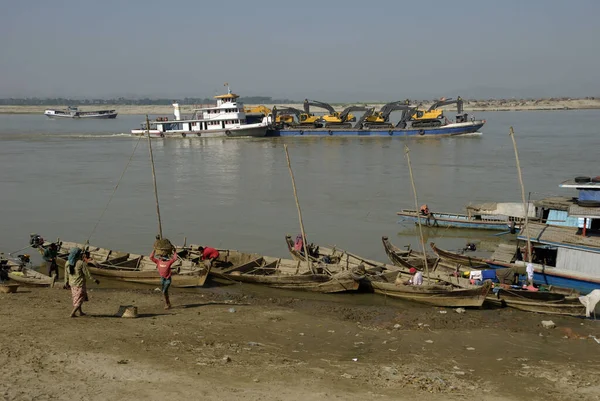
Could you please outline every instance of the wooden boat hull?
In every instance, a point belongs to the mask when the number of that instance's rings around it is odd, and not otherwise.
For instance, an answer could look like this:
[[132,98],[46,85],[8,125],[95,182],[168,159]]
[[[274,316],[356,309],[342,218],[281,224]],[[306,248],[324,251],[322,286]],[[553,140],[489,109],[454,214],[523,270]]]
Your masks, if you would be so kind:
[[[422,253],[418,253],[412,250],[406,251],[400,249],[392,244],[386,236],[382,236],[382,241],[385,251],[392,263],[397,266],[409,269],[413,267],[419,270],[425,270],[425,262]],[[427,264],[428,268],[432,268],[438,259],[435,257],[427,256]]]
[[403,210],[397,213],[400,218],[399,222],[410,221],[418,225],[419,219],[423,226],[452,228],[463,229],[477,229],[486,230],[505,231],[510,230],[510,226],[508,222],[504,220],[478,220],[466,215],[461,214],[439,213],[432,213],[432,217],[428,219],[427,216],[423,216],[419,212],[412,210]]
[[233,281],[252,284],[263,285],[274,288],[298,290],[309,291],[323,293],[333,293],[351,291],[356,291],[359,287],[359,282],[351,278],[337,279],[327,275],[314,274],[289,276],[281,275],[272,275],[268,276],[260,275],[248,275],[222,274],[217,271],[210,273],[216,277],[222,278]]
[[444,261],[456,264],[463,267],[473,269],[489,269],[490,267],[488,263],[484,259],[456,253],[444,250],[436,247],[433,241],[430,245],[434,252]]
[[417,286],[397,285],[393,283],[372,281],[371,286],[376,293],[405,300],[417,302],[440,307],[481,307],[491,287],[491,282],[486,282],[481,286],[463,289],[459,288],[453,288],[449,286]]
[[[127,271],[93,267],[89,266],[88,268],[93,276],[105,277],[116,280],[134,283],[154,285],[159,286],[161,282],[161,277],[157,271]],[[173,274],[171,278],[172,280],[171,286],[177,288],[196,287],[200,287],[204,285],[208,274],[207,270],[206,273],[192,274]]]
[[304,262],[253,254],[247,254],[236,251],[226,250],[220,250],[220,255],[210,273],[214,277],[231,281],[262,285],[275,288],[298,290],[326,293],[332,293],[358,290],[361,277],[353,277],[351,273],[345,274],[313,273],[308,271]]
[[55,282],[54,278],[38,272],[28,268],[22,268],[22,271],[10,271],[8,274],[9,278],[14,281],[28,286],[47,287],[53,286]]
[[[103,248],[88,246],[92,257],[96,263],[87,265],[91,274],[125,282],[154,285],[160,285],[161,278],[152,261],[147,256],[110,250]],[[199,266],[194,262],[187,260],[176,262],[182,266],[173,265],[172,286],[176,288],[197,287],[205,284],[209,271],[203,264]],[[68,257],[69,250],[74,246],[84,248],[83,244],[68,242],[63,242],[57,257],[57,265],[64,267]],[[175,273],[178,268],[181,272],[179,274]]]

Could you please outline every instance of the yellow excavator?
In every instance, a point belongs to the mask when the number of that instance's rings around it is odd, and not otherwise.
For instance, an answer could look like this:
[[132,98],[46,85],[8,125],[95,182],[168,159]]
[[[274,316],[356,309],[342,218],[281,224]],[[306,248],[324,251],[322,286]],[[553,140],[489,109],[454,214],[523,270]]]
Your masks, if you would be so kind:
[[395,126],[389,122],[390,114],[395,111],[403,111],[401,121],[406,121],[414,112],[416,108],[410,106],[410,102],[407,98],[405,101],[397,101],[386,104],[378,111],[373,113],[364,120],[363,124],[363,128],[391,128]]
[[247,114],[261,114],[264,116],[266,116],[271,113],[271,110],[267,107],[263,105],[257,105],[259,106],[248,107],[250,106],[245,106],[243,111]]
[[[274,106],[271,112],[271,117],[277,126],[284,128],[300,125],[302,124],[303,120],[306,120],[307,115],[300,110],[292,107],[288,107],[278,108]],[[296,116],[297,121],[293,120]]]
[[[326,103],[318,101],[305,99],[304,104],[304,110],[307,116],[305,120],[306,124],[312,124],[316,127],[341,127],[348,128],[352,127],[351,122],[356,122],[356,117],[349,112],[348,108],[341,112],[337,112],[332,106]],[[310,106],[318,107],[327,110],[329,114],[321,116],[316,116],[310,112]],[[350,106],[353,107],[361,107],[359,106]]]
[[417,109],[415,113],[411,117],[412,122],[411,126],[416,128],[433,127],[437,127],[442,125],[444,117],[443,110],[439,108],[446,105],[457,104],[457,115],[462,117],[463,111],[463,101],[460,96],[456,99],[449,98],[451,99],[442,98],[438,101],[434,102],[427,110],[421,110]]

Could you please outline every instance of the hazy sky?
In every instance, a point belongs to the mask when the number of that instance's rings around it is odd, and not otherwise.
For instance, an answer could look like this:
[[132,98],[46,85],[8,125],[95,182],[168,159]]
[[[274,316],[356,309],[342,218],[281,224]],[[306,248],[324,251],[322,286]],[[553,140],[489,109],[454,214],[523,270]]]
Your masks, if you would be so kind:
[[263,95],[296,99],[311,98],[327,101],[390,100],[460,95],[467,97],[600,96],[600,0],[447,0],[443,1],[265,0],[240,1],[236,0],[102,0],[92,1],[0,0],[0,98],[32,96],[163,96],[168,97],[211,96],[228,82],[239,95]]

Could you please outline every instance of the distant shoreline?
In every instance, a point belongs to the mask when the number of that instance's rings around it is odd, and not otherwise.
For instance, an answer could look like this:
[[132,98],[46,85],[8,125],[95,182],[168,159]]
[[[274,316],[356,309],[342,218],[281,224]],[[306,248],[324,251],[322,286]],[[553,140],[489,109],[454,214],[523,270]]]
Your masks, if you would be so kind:
[[[544,111],[600,109],[600,99],[592,98],[584,99],[550,99],[528,100],[473,100],[465,101],[464,108],[466,112],[525,111]],[[116,109],[120,115],[172,115],[174,109],[169,105],[98,105],[96,106],[80,106],[82,111],[108,109]],[[43,114],[46,109],[66,109],[67,105],[60,106],[56,105],[37,105],[33,106],[17,105],[0,105],[0,114]],[[337,110],[341,110],[349,104],[365,105],[379,109],[384,103],[362,103],[358,102],[333,106]],[[198,106],[190,105],[181,105],[183,113],[189,113]],[[279,107],[293,107],[302,109],[302,103],[286,104],[275,105]],[[451,113],[456,109],[452,105],[445,108]],[[423,103],[423,107],[429,107],[428,103]],[[252,104],[245,104],[249,107],[256,106]]]

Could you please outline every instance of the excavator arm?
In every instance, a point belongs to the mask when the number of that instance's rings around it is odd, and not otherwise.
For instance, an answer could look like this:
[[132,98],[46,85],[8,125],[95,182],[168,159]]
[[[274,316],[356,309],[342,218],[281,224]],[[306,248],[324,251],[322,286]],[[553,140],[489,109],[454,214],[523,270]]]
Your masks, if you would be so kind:
[[381,115],[380,115],[382,119],[386,122],[387,122],[391,113],[395,111],[403,111],[402,117],[404,118],[406,114],[409,110],[414,109],[414,107],[412,107],[408,104],[404,102],[397,102],[397,103],[385,105],[383,109],[382,107]]
[[351,112],[357,111],[361,111],[366,112],[370,110],[373,110],[373,108],[370,108],[362,106],[351,106],[346,108],[340,113],[339,117],[341,121],[342,122],[346,122],[348,117]]
[[311,100],[305,99],[304,104],[304,110],[306,114],[310,114],[310,107],[312,106],[320,108],[325,109],[331,114],[329,115],[335,115],[336,112],[332,106],[326,103],[313,100]]
[[438,101],[431,105],[427,111],[429,112],[437,109],[446,105],[455,104],[457,104],[457,114],[462,114],[463,112],[463,100],[460,96],[456,99],[446,99]]

